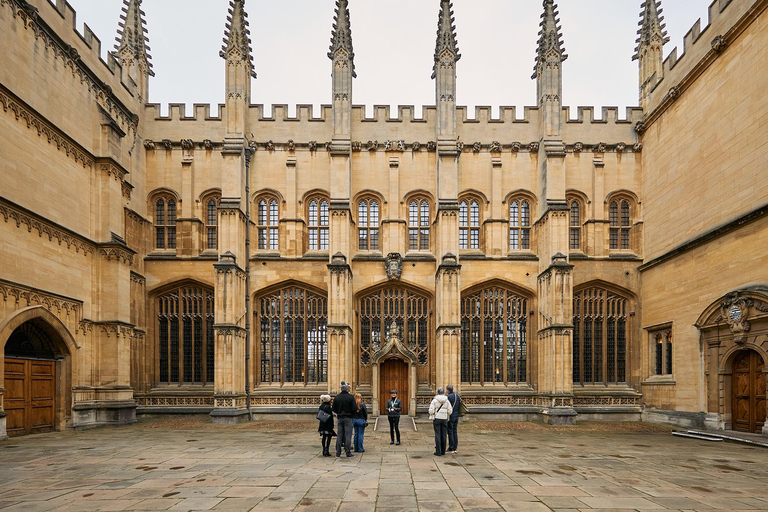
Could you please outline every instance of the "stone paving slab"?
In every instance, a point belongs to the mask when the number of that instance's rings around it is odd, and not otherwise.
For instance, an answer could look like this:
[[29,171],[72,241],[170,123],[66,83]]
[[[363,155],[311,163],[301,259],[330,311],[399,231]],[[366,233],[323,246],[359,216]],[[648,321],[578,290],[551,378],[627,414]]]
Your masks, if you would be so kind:
[[197,428],[176,429],[161,420],[120,428],[105,428],[82,432],[71,431],[0,441],[0,512],[163,510],[212,510],[333,512],[442,511],[571,511],[620,510],[651,511],[768,510],[768,450],[749,445],[715,444],[673,437],[667,432],[638,432],[568,429],[460,432],[460,453],[435,458],[430,430],[404,433],[402,446],[389,446],[388,432],[366,432],[366,452],[353,458],[322,457],[316,431],[264,431],[255,426],[249,428],[201,425]]

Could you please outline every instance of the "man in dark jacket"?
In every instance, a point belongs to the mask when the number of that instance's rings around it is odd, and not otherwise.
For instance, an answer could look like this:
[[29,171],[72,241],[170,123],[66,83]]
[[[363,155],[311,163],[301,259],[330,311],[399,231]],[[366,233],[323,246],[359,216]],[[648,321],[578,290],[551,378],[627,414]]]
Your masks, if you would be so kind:
[[461,399],[459,395],[455,393],[452,385],[448,385],[446,388],[448,392],[448,400],[452,407],[452,412],[448,421],[448,446],[447,453],[457,453],[458,439],[457,430],[459,418],[459,410]]
[[391,392],[391,397],[387,402],[386,407],[390,429],[391,445],[395,443],[395,433],[397,440],[397,445],[401,445],[401,441],[399,427],[400,414],[402,409],[402,403],[398,397],[398,393],[396,389],[392,389]]
[[341,392],[334,398],[332,410],[338,421],[338,430],[336,444],[336,458],[340,457],[342,444],[346,453],[346,457],[355,457],[352,452],[353,418],[356,408],[356,403],[354,398],[349,392],[349,385],[342,381],[341,384]]

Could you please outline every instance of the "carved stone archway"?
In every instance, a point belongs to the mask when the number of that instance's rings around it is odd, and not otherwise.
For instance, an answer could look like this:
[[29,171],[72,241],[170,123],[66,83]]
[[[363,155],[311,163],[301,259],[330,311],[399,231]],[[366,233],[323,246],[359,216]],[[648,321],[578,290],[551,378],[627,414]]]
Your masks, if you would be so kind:
[[374,416],[378,416],[380,409],[379,397],[380,395],[380,364],[387,360],[394,359],[399,359],[407,363],[409,368],[409,377],[408,394],[407,398],[411,414],[415,414],[416,406],[417,375],[418,359],[415,353],[404,344],[398,325],[394,321],[390,324],[389,335],[384,344],[372,354],[372,409]]

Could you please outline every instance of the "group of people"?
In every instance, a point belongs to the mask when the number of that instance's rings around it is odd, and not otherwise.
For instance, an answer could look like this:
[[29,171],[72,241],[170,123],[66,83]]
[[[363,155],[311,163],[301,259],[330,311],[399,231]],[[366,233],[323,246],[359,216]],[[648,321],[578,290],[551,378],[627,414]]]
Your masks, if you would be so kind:
[[[342,380],[341,391],[333,400],[332,405],[330,395],[322,395],[319,410],[327,414],[327,419],[321,420],[318,429],[321,436],[323,456],[330,456],[330,443],[332,438],[336,437],[336,458],[340,457],[343,448],[348,458],[356,456],[351,452],[364,452],[364,437],[365,429],[368,424],[368,412],[360,393],[350,394],[350,385]],[[433,422],[435,441],[435,456],[442,456],[448,453],[457,453],[458,443],[458,435],[457,431],[461,398],[454,390],[453,385],[448,385],[445,390],[440,386],[429,407],[429,417]],[[401,445],[401,440],[399,426],[402,404],[396,389],[392,389],[386,407],[390,430],[390,445]],[[337,418],[338,434],[334,430],[334,417]]]

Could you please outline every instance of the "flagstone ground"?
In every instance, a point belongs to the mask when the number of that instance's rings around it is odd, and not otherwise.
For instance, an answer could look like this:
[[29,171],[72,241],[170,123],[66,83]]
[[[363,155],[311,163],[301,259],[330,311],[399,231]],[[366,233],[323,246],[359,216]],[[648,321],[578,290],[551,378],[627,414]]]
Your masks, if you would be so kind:
[[[66,432],[12,439],[0,444],[0,510],[9,511],[185,510],[374,511],[531,510],[768,510],[768,450],[756,447],[681,439],[671,436],[667,429],[638,424],[607,424],[554,428],[538,424],[506,424],[506,430],[489,430],[486,425],[469,424],[460,433],[459,454],[435,458],[429,425],[419,425],[420,432],[404,433],[402,446],[390,446],[387,432],[366,432],[366,452],[351,459],[321,458],[319,440],[313,429],[277,431],[278,423],[264,423],[230,427],[214,426],[201,419],[146,420],[129,427]],[[293,429],[314,423],[285,423]]]

